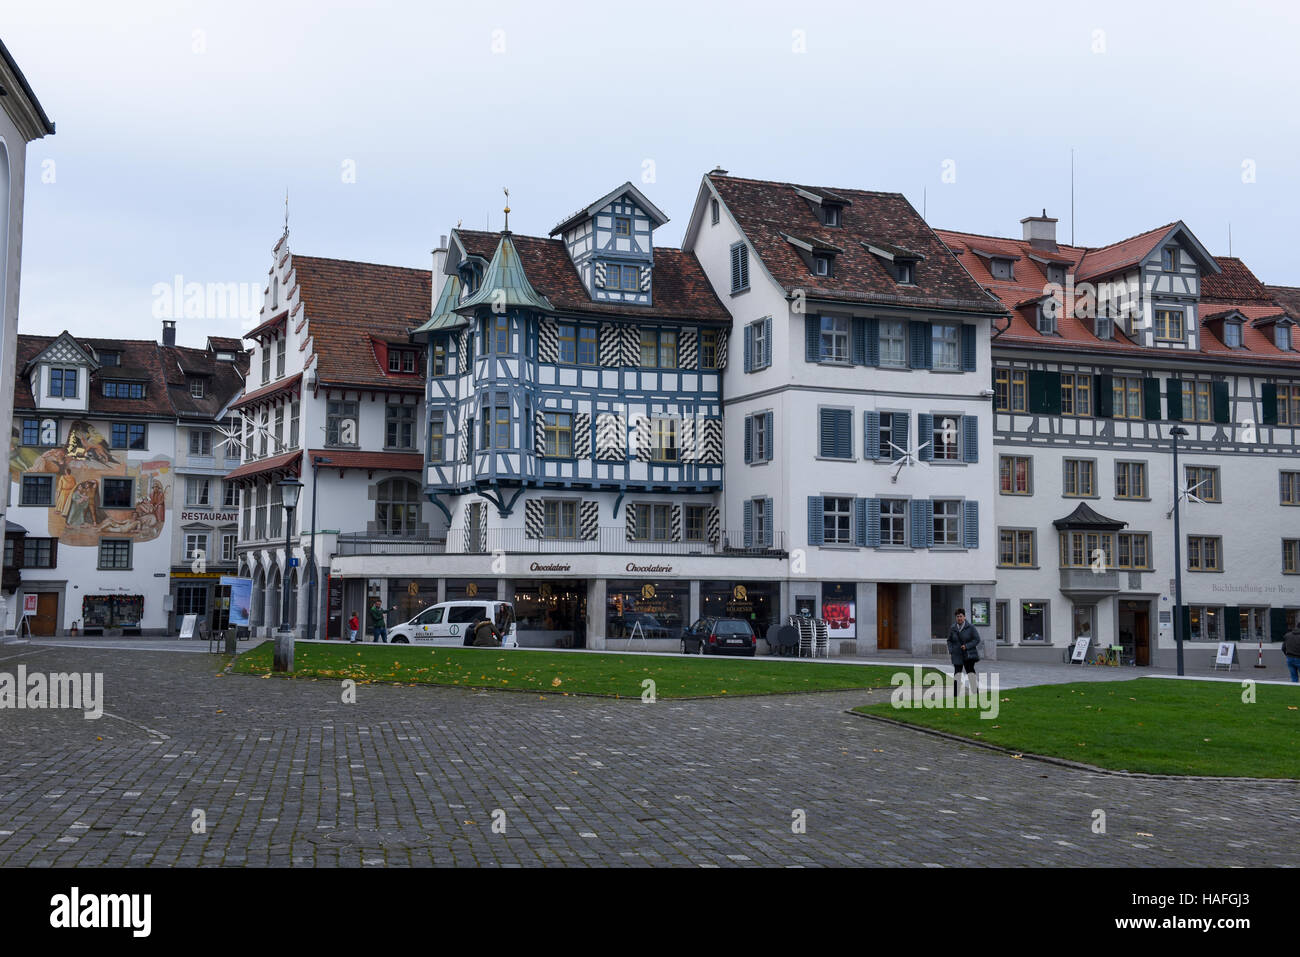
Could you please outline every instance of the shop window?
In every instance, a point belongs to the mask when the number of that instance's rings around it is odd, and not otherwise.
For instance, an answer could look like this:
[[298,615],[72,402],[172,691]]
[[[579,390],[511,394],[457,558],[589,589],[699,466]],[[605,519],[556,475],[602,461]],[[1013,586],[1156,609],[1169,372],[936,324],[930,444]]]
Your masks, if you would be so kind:
[[676,639],[688,623],[690,583],[665,581],[628,581],[610,580],[606,587],[607,602],[606,633],[609,638],[644,637],[648,639]]
[[1027,643],[1042,643],[1047,641],[1049,637],[1048,626],[1048,615],[1049,603],[1045,601],[1021,601],[1021,641]]

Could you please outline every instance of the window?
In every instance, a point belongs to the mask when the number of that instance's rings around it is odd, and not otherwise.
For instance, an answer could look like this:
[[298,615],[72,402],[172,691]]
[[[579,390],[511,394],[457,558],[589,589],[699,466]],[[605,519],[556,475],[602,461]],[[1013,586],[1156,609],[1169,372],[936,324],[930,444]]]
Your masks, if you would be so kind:
[[689,541],[705,541],[707,537],[707,506],[699,505],[685,505],[684,510],[684,540]]
[[3,568],[10,568],[15,567],[15,547],[16,539],[11,537],[6,537],[4,541],[3,564]]
[[109,352],[105,351],[98,354],[100,365],[106,367],[115,367],[120,366],[121,355],[120,352]]
[[41,444],[40,439],[40,422],[36,419],[22,419],[22,437],[21,441],[23,446],[37,446]]
[[1020,610],[1021,620],[1021,643],[1046,643],[1048,632],[1048,615],[1050,603],[1046,601],[1022,601]]
[[772,420],[766,412],[749,417],[752,430],[752,444],[751,461],[755,462],[768,461],[772,459],[772,437],[769,433],[769,426]]
[[212,456],[212,431],[205,429],[190,429],[189,434],[189,454],[193,456]]
[[208,550],[208,535],[203,533],[186,533],[184,541],[184,561],[189,562],[199,559],[206,561],[209,557]]
[[1100,571],[1114,568],[1115,545],[1115,535],[1110,532],[1096,532],[1071,531],[1060,533],[1060,557],[1061,567],[1093,568]]
[[1242,640],[1255,641],[1265,641],[1269,625],[1269,607],[1255,607],[1241,606],[1239,612],[1240,636]]
[[221,548],[220,561],[224,563],[233,563],[236,559],[237,534],[233,533],[223,533],[221,537]]
[[255,522],[256,538],[260,540],[267,538],[267,514],[269,491],[269,486],[263,484],[256,487]]
[[279,540],[283,530],[283,490],[278,484],[270,485],[269,504],[269,534],[272,539]]
[[1183,421],[1208,422],[1213,422],[1211,394],[1212,383],[1205,381],[1189,381],[1185,380],[1181,382]]
[[270,373],[271,367],[271,344],[269,341],[261,344],[261,378],[263,383],[269,382],[271,377]]
[[1035,567],[1035,530],[1017,529],[999,529],[999,554],[998,565],[1004,567]]
[[143,399],[145,395],[145,386],[143,382],[135,381],[111,380],[105,380],[102,385],[102,392],[105,397],[110,398],[133,399]]
[[276,405],[273,416],[273,425],[271,449],[272,453],[277,454],[283,451],[284,446],[283,442],[284,432],[284,409],[283,405]]
[[49,395],[53,397],[76,398],[78,385],[78,370],[74,368],[51,368],[49,373],[50,377]]
[[493,351],[499,354],[508,353],[510,349],[510,324],[509,317],[505,315],[495,315],[492,320],[493,338]]
[[1279,425],[1295,425],[1300,426],[1300,385],[1287,386],[1278,384],[1277,389],[1277,420]]
[[379,483],[377,491],[375,521],[379,535],[408,537],[417,534],[420,520],[420,489],[418,484],[405,478],[392,478]]
[[190,380],[190,393],[192,398],[201,399],[205,397],[205,382],[201,379],[196,378]]
[[845,317],[822,316],[820,320],[821,336],[821,361],[844,362],[849,362],[849,319]]
[[1224,627],[1223,623],[1224,615],[1224,608],[1213,606],[1192,605],[1188,607],[1189,640],[1197,641],[1218,642],[1223,641]]
[[413,449],[415,445],[415,405],[389,403],[386,407],[386,427],[385,444],[389,448]]
[[285,372],[287,337],[280,336],[276,342],[276,378],[284,377]]
[[1094,332],[1098,339],[1105,340],[1112,340],[1114,337],[1114,322],[1113,317],[1106,315],[1097,315],[1095,319]]
[[142,424],[113,423],[110,427],[110,443],[112,448],[119,448],[141,450],[146,449],[146,426]]
[[[883,412],[879,413],[879,438],[875,454],[878,459],[895,460],[906,455],[908,418],[908,413]],[[864,456],[870,454],[871,450],[864,449]]]
[[614,219],[614,236],[631,236],[631,223],[630,218],[622,216],[616,216]]
[[588,325],[578,326],[571,324],[559,324],[559,361],[563,363],[595,366],[597,363],[597,327]]
[[608,264],[606,268],[606,278],[605,287],[612,290],[633,291],[639,291],[639,266],[630,265]]
[[742,242],[732,246],[730,250],[731,290],[734,293],[749,289],[748,266],[748,250],[746,244]]
[[1184,312],[1180,309],[1155,309],[1155,331],[1157,340],[1166,341],[1182,341],[1184,337]]
[[1146,533],[1122,533],[1117,534],[1117,566],[1122,569],[1131,570],[1150,570],[1150,535]]
[[446,337],[439,336],[434,338],[432,349],[432,375],[436,377],[445,376],[448,372],[447,362],[448,344]]
[[1179,251],[1177,247],[1167,247],[1162,249],[1161,260],[1161,267],[1164,272],[1172,272],[1177,271],[1179,263]]
[[675,330],[662,330],[642,327],[640,331],[640,364],[642,368],[658,368],[673,369],[677,368],[677,334]]
[[713,198],[711,201],[711,225],[717,225],[720,220],[720,204],[718,198]]
[[818,456],[826,458],[852,459],[853,455],[852,440],[852,410],[821,408],[819,412],[819,447]]
[[1112,380],[1112,414],[1114,418],[1141,419],[1143,411],[1142,406],[1142,378],[1133,376],[1114,376]]
[[823,498],[823,545],[852,545],[852,523],[853,497],[832,497],[828,496]]
[[[56,538],[38,538],[26,537],[23,541],[23,568],[54,568],[56,564]],[[8,539],[5,545],[10,546],[14,543],[14,539]]]
[[510,412],[509,397],[507,393],[495,393],[495,404],[492,404],[492,397],[488,397],[482,410],[481,424],[482,428],[481,441],[481,450],[511,448],[510,433]]
[[1068,497],[1091,497],[1096,495],[1095,486],[1095,461],[1080,459],[1064,459],[1063,494]]
[[1225,345],[1231,348],[1240,348],[1242,344],[1242,327],[1240,322],[1226,321],[1223,327]]
[[1053,284],[1064,285],[1066,280],[1066,266],[1058,264],[1050,264],[1046,267],[1048,282]]
[[1030,478],[1032,458],[1025,456],[1010,456],[1002,455],[999,460],[999,470],[1000,490],[1001,494],[1022,495],[1032,494]]
[[837,205],[822,205],[822,217],[824,225],[835,227],[841,226],[841,207]]
[[326,435],[326,444],[330,446],[356,446],[358,441],[357,435],[358,403],[354,401],[330,400],[327,404]]
[[962,415],[940,415],[936,414],[933,418],[933,426],[931,438],[932,461],[961,461],[959,440],[962,430]]
[[959,326],[955,324],[935,323],[931,325],[933,343],[932,348],[932,368],[944,370],[960,370]]
[[222,492],[223,508],[230,509],[238,507],[238,491],[235,484],[227,482],[222,486]]
[[901,260],[896,262],[897,278],[898,283],[903,284],[914,284],[914,279],[915,263],[911,261]]
[[1055,313],[1045,307],[1046,304],[1040,302],[1036,310],[1036,323],[1037,331],[1042,334],[1049,335],[1056,333],[1056,317]]
[[1187,536],[1188,571],[1222,571],[1221,558],[1221,538],[1214,536]]
[[770,510],[771,500],[766,498],[756,498],[750,500],[752,526],[750,539],[746,542],[746,546],[770,546],[772,542],[772,526],[773,517]]
[[99,546],[99,554],[98,567],[102,570],[131,570],[131,540],[123,540],[101,539]]
[[995,372],[994,386],[995,400],[995,411],[1008,412],[1027,412],[1028,373],[1026,370],[1013,370],[999,367]]
[[816,255],[813,257],[814,269],[814,273],[819,276],[830,276],[830,257],[823,255]]
[[431,462],[441,462],[445,460],[445,414],[441,412],[436,412],[431,415],[431,426],[429,456]]
[[958,500],[935,500],[933,504],[933,545],[938,546],[957,546],[961,543],[960,534],[960,519],[962,502]]
[[1288,574],[1300,574],[1300,539],[1285,539],[1283,543],[1283,573]]
[[578,523],[577,519],[578,503],[574,501],[564,501],[546,500],[544,504],[544,526],[543,537],[549,539],[576,539],[578,535]]
[[566,413],[544,412],[543,416],[545,437],[544,454],[549,457],[569,458],[573,456],[572,431],[572,414]]
[[1008,259],[1000,258],[992,258],[990,261],[990,271],[993,278],[1003,280],[1012,280],[1014,277],[1012,261]]
[[125,509],[132,508],[134,504],[133,497],[134,483],[132,479],[104,478],[102,482],[102,503],[104,508]]
[[289,448],[298,448],[299,442],[300,404],[297,399],[290,403],[290,429],[288,441]]
[[410,350],[389,348],[388,353],[388,372],[393,373],[412,373],[416,371],[416,351]]
[[652,424],[652,460],[660,462],[679,462],[678,419],[653,419]]
[[636,505],[634,517],[634,539],[646,541],[667,541],[670,536],[670,506],[666,504],[649,504],[643,503]]
[[879,348],[879,360],[881,366],[902,368],[907,366],[906,337],[906,326],[903,320],[879,320],[877,324]]
[[700,331],[700,356],[699,363],[702,370],[708,370],[717,369],[719,360],[718,351],[720,334],[717,330],[708,329]]
[[1280,475],[1280,504],[1285,505],[1300,505],[1300,472],[1294,472],[1282,471]]
[[1187,492],[1189,496],[1203,501],[1216,503],[1221,501],[1218,467],[1186,466],[1185,471]]
[[1292,334],[1290,326],[1279,322],[1275,327],[1275,343],[1278,349],[1282,351],[1290,351],[1292,348]]
[[1120,461],[1116,463],[1115,482],[1115,499],[1147,499],[1146,463]]
[[210,480],[205,478],[188,477],[186,481],[186,506],[210,506]]
[[1090,416],[1093,411],[1091,391],[1091,375],[1079,373],[1062,373],[1061,377],[1062,393],[1061,402],[1063,415],[1077,416]]
[[906,546],[906,527],[907,501],[903,499],[880,499],[880,545]]

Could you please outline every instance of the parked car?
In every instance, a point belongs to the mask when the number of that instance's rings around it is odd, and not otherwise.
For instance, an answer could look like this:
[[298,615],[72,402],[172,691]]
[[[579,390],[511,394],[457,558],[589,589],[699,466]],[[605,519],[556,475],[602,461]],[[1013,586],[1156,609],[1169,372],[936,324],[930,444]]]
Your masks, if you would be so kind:
[[489,618],[503,637],[502,647],[518,647],[514,609],[511,603],[498,601],[462,600],[435,604],[424,609],[410,620],[389,629],[390,642],[454,647],[473,643],[472,627],[484,617]]
[[749,622],[736,618],[707,617],[701,619],[683,631],[681,639],[682,653],[687,654],[739,654],[751,656],[756,655],[757,637]]
[[[635,632],[638,637],[642,635],[649,639],[664,638],[671,639],[671,632],[667,627],[651,615],[643,613],[630,612],[623,615],[611,618],[609,622],[609,638],[631,638]],[[640,631],[636,630],[639,623]]]

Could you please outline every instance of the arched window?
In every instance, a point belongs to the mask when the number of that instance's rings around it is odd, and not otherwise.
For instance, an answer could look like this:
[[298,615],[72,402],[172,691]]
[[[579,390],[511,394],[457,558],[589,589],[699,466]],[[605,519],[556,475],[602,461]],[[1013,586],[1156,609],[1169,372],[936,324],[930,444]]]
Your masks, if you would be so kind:
[[408,537],[416,535],[420,519],[420,489],[416,482],[403,478],[393,478],[378,483],[376,496],[375,530],[378,535]]

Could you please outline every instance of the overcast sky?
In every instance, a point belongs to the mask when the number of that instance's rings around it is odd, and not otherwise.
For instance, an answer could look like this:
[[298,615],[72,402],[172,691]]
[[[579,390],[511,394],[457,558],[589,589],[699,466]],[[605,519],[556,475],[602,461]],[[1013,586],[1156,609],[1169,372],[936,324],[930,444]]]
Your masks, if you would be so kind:
[[[718,164],[737,175],[904,193],[935,227],[1019,236],[1019,219],[1043,209],[1060,218],[1059,239],[1070,239],[1070,152],[1076,150],[1076,241],[1097,246],[1182,218],[1214,254],[1227,254],[1230,221],[1234,251],[1266,282],[1300,285],[1295,233],[1300,201],[1300,134],[1296,133],[1300,5],[1292,3],[1060,4],[707,2],[561,3],[273,2],[117,3],[2,0],[1,34],[59,132],[29,146],[20,331],[155,338],[155,283],[264,283],[289,192],[291,246],[297,253],[426,267],[439,235],[456,226],[501,228],[502,186],[510,186],[513,231],[545,235],[562,217],[630,179],[671,217],[656,245],[679,245],[702,174]],[[201,345],[206,334],[236,335],[249,324],[233,318],[179,321],[181,343]]]

